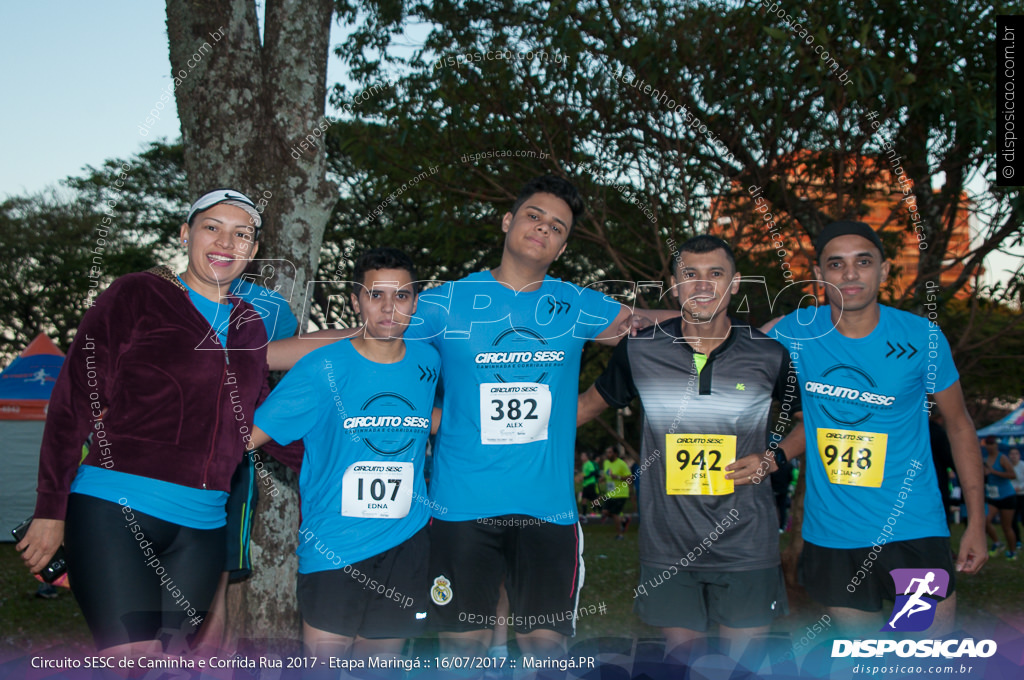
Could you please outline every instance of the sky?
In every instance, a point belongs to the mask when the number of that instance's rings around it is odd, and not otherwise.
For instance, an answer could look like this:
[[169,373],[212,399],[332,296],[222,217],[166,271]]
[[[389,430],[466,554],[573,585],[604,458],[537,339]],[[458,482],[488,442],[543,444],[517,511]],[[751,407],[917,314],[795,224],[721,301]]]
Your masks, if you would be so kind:
[[[147,137],[140,134],[140,126],[171,81],[164,1],[158,0],[103,0],[96,2],[41,0],[29,3],[0,2],[0,89],[6,100],[0,111],[0,198],[40,191],[68,176],[79,174],[86,165],[98,166],[109,157],[125,157],[142,150],[149,141],[163,137],[173,141],[181,135],[175,107],[164,107],[159,120],[149,128]],[[338,58],[329,58],[328,83],[343,81],[344,69]],[[332,45],[343,37],[343,28],[333,27]]]
[[[42,1],[29,3],[0,3],[0,89],[5,93],[6,105],[0,108],[0,194],[4,196],[39,191],[65,177],[80,173],[85,165],[99,166],[106,158],[127,156],[142,149],[147,140],[139,135],[137,125],[171,81],[163,1],[104,0],[94,3]],[[164,136],[172,140],[180,134],[176,112],[165,109],[164,118],[152,129],[150,138]]]
[[[147,142],[162,137],[172,141],[181,135],[175,107],[165,107],[160,118],[143,137],[139,127],[171,81],[166,28],[165,3],[161,0],[102,0],[98,2],[39,0],[35,2],[4,2],[0,4],[0,88],[6,97],[0,113],[0,198],[41,191],[70,175],[81,174],[85,165],[99,166],[107,158],[126,157],[143,149]],[[986,280],[1005,277],[1004,270],[1016,267],[1024,255],[1024,248],[1014,256],[998,255],[986,263]],[[344,68],[333,54],[328,61],[328,85],[345,80]],[[332,34],[332,46],[344,38],[344,29],[335,25]]]

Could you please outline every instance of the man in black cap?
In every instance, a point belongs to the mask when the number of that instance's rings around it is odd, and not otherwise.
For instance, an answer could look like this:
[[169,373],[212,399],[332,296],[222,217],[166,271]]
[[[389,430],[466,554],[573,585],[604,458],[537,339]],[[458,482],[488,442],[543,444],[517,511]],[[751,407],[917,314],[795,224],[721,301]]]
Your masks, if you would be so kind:
[[[879,631],[883,620],[882,600],[901,595],[888,572],[894,568],[948,572],[948,587],[930,596],[938,602],[929,636],[951,631],[955,612],[954,571],[977,572],[986,560],[982,472],[975,429],[967,413],[957,373],[946,339],[934,321],[879,304],[877,296],[891,269],[879,236],[864,222],[839,221],[825,227],[816,241],[815,277],[824,284],[829,306],[803,308],[779,320],[770,331],[788,350],[800,377],[807,451],[807,486],[803,532],[805,543],[800,565],[801,579],[811,596],[827,607],[840,628],[850,632]],[[969,524],[961,541],[955,567],[950,557],[949,534],[929,450],[927,395],[932,396],[946,422],[956,467],[969,513]]]

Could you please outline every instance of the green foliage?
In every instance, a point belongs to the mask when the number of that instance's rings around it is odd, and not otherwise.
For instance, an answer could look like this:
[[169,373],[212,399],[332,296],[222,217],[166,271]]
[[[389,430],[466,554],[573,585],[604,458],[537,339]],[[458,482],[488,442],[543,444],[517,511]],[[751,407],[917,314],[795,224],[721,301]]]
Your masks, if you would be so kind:
[[[375,222],[415,236],[446,224],[461,228],[464,217],[499,215],[521,180],[545,171],[566,176],[578,184],[591,206],[562,265],[584,283],[607,275],[630,280],[665,280],[670,272],[666,241],[707,229],[712,210],[758,184],[791,235],[813,235],[832,219],[861,217],[890,167],[880,158],[886,144],[894,144],[917,191],[928,243],[917,284],[937,277],[950,249],[951,224],[968,209],[983,226],[983,238],[955,289],[966,285],[986,254],[1011,235],[1022,220],[1019,191],[988,190],[964,202],[969,182],[992,179],[994,51],[978,47],[994,44],[993,6],[985,2],[901,3],[874,0],[783,8],[789,19],[770,14],[760,3],[633,1],[621,3],[408,2],[402,12],[376,2],[363,2],[368,18],[338,51],[362,86],[389,85],[362,100],[353,117],[335,126],[335,151],[351,156],[343,165],[351,182],[368,183],[378,203],[428,165],[439,172],[406,196],[406,210],[392,203]],[[777,260],[752,249],[744,254],[744,273],[765,275],[770,283],[782,284]],[[366,218],[343,207],[336,217],[354,234],[366,231]],[[889,217],[913,232],[908,212],[897,210],[904,195],[895,192]],[[532,152],[532,157],[471,157],[494,151]],[[502,49],[533,56],[527,59],[486,58]],[[757,222],[748,206],[735,224]],[[442,248],[438,266],[457,266]],[[336,104],[349,101],[347,91],[335,92]],[[423,45],[409,54],[412,33]]]
[[84,176],[67,179],[64,188],[29,196],[12,197],[0,203],[0,246],[6,255],[0,262],[0,295],[6,302],[0,309],[0,356],[7,362],[40,332],[48,333],[57,345],[66,350],[92,298],[120,275],[146,269],[168,259],[188,202],[182,196],[181,146],[154,142],[145,152],[130,159],[108,159],[101,168],[87,167]]
[[[112,200],[117,229],[123,236],[139,245],[155,248],[159,257],[165,257],[171,254],[165,247],[176,242],[181,224],[193,198],[189,193],[184,170],[184,155],[180,140],[173,143],[162,141],[153,142],[142,152],[128,159],[109,159],[100,168],[86,167],[84,176],[67,178],[64,183],[78,194],[78,200],[94,206],[108,206]],[[126,167],[128,176],[120,190],[114,183]]]
[[[958,282],[943,293],[946,301],[971,283],[987,252],[1023,240],[1024,203],[1019,190],[986,186],[994,172],[994,14],[1008,12],[1007,3],[871,0],[786,6],[790,23],[755,3],[649,0],[515,3],[510,0],[411,2],[338,2],[336,15],[355,24],[351,38],[336,49],[357,84],[333,90],[332,101],[349,109],[327,132],[328,177],[340,185],[315,279],[345,281],[358,254],[370,246],[393,245],[413,254],[423,279],[449,280],[498,264],[502,245],[501,221],[522,182],[543,172],[564,176],[577,183],[588,207],[551,274],[584,285],[615,279],[605,290],[631,295],[634,281],[663,281],[664,287],[641,295],[637,307],[666,307],[673,244],[711,228],[711,216],[726,216],[742,274],[762,277],[773,295],[788,283],[768,233],[748,199],[750,186],[761,186],[780,227],[792,264],[801,257],[797,235],[814,235],[828,220],[861,217],[885,176],[884,145],[895,145],[915,186],[929,244],[917,278],[920,285],[951,265],[951,225],[967,210],[979,232]],[[97,225],[111,197],[120,239],[165,261],[189,199],[180,144],[155,143],[132,160],[125,191],[111,188],[122,162],[115,159],[66,182],[75,195],[61,204],[77,218],[50,221],[52,238],[30,243],[36,197],[3,204],[3,240],[60,270],[66,261],[85,267],[90,219]],[[13,348],[51,319],[64,343],[84,309],[72,273],[59,282],[31,259],[7,266],[10,280],[25,275],[33,294],[10,291],[15,310],[1,320]],[[972,362],[975,356],[1017,356],[1018,350],[1002,348],[1009,335],[982,330],[1000,321],[967,323],[951,311],[943,318],[959,361],[986,376],[995,362]],[[311,318],[318,325],[353,320],[345,308],[329,304],[339,285],[317,285]],[[984,294],[994,301],[978,308],[1020,310],[1020,280]],[[587,386],[604,361],[602,350],[587,348],[581,385]],[[105,281],[146,262],[112,258],[104,263]],[[756,324],[778,312],[752,301],[737,314]],[[60,267],[45,252],[67,231]],[[900,304],[921,313],[923,297],[916,289]],[[43,287],[69,285],[70,296],[47,298]],[[978,397],[1003,377],[979,378]],[[907,221],[907,213],[892,210],[889,221]],[[889,195],[894,210],[904,195]],[[71,303],[73,312],[50,309]]]
[[985,411],[994,399],[1013,404],[1021,398],[1021,387],[1024,383],[1024,321],[1019,306],[1013,307],[990,298],[977,298],[969,300],[937,301],[937,314],[942,331],[956,351],[958,369],[965,397],[980,425],[988,424],[989,414]]
[[[733,222],[722,230],[738,245],[738,266],[745,276],[763,277],[772,295],[788,283],[768,233],[748,199],[750,186],[760,186],[781,228],[790,265],[810,258],[799,244],[834,219],[861,219],[881,195],[884,221],[912,235],[915,228],[886,151],[893,147],[913,188],[926,243],[913,287],[897,304],[921,312],[925,283],[953,265],[963,265],[958,280],[943,293],[946,300],[972,285],[986,255],[1005,244],[1021,243],[1024,202],[1019,189],[996,189],[994,179],[995,14],[1008,12],[1008,3],[862,0],[852,3],[786,4],[781,17],[757,3],[650,0],[516,3],[492,0],[405,3],[402,8],[365,0],[351,40],[336,49],[364,91],[335,90],[335,104],[360,101],[331,131],[330,158],[343,192],[327,238],[336,251],[385,239],[413,251],[430,276],[449,278],[497,263],[498,221],[524,179],[549,171],[577,183],[589,206],[554,274],[584,284],[606,279],[665,282],[671,271],[671,243],[711,228],[711,216],[730,216]],[[958,361],[986,374],[987,370],[964,354],[968,346],[999,357],[1003,335],[985,335],[979,323],[963,325],[953,345]],[[966,256],[953,256],[953,225],[968,216],[978,232]],[[984,293],[1019,311],[1019,284]],[[740,315],[757,324],[788,308],[745,307]],[[487,58],[501,50],[534,55],[526,59]],[[411,187],[409,179],[434,166],[437,172]],[[651,293],[638,306],[668,306]]]

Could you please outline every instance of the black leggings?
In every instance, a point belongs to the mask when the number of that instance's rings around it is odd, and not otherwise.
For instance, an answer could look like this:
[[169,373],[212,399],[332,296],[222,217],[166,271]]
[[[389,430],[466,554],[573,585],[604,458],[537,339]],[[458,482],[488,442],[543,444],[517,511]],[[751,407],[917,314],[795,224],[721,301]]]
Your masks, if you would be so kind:
[[72,492],[69,497],[65,534],[65,544],[69,583],[99,650],[126,643],[158,639],[167,636],[180,642],[181,636],[194,634],[204,618],[216,590],[225,559],[225,529],[202,530],[185,527],[144,514],[119,504]]

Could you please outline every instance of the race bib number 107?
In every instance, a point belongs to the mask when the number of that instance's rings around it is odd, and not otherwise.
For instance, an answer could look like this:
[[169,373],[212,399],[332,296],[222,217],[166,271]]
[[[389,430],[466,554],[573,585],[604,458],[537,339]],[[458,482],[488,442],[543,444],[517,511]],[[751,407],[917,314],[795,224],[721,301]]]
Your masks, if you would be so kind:
[[509,383],[481,383],[480,388],[481,443],[485,445],[527,443],[547,439],[552,400],[548,385],[540,383],[513,382]]
[[411,506],[414,477],[414,464],[409,462],[360,461],[349,466],[343,476],[341,514],[347,517],[374,518],[401,518],[407,515]]

